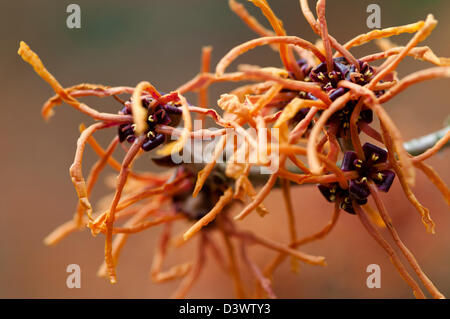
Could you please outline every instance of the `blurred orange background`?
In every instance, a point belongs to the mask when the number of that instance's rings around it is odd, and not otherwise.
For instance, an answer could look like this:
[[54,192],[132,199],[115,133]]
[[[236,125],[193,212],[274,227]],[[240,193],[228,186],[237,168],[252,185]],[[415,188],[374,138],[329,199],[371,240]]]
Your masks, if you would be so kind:
[[[133,86],[142,80],[148,80],[163,92],[171,91],[197,74],[199,69],[201,46],[213,45],[213,65],[234,46],[257,37],[228,9],[227,0],[171,0],[133,1],[79,0],[82,16],[82,29],[68,29],[65,24],[68,1],[18,1],[3,2],[0,14],[0,66],[2,73],[0,86],[3,120],[0,126],[1,170],[0,197],[0,298],[164,298],[169,296],[179,283],[155,284],[149,280],[149,271],[160,227],[130,237],[119,259],[117,285],[110,285],[107,280],[96,277],[96,272],[103,259],[103,236],[93,237],[86,231],[74,234],[54,247],[46,247],[41,240],[54,228],[72,217],[76,204],[76,195],[67,172],[74,156],[79,122],[90,124],[91,120],[66,105],[57,108],[55,117],[47,124],[40,116],[40,107],[53,92],[16,53],[20,40],[26,41],[40,56],[47,67],[64,86],[85,82],[117,86],[122,85]],[[308,253],[326,256],[328,264],[325,268],[302,265],[299,274],[290,273],[288,261],[275,273],[274,291],[281,298],[411,298],[412,294],[381,249],[365,231],[357,218],[344,213],[334,231],[325,239],[302,247]],[[396,179],[392,190],[383,197],[401,237],[417,258],[423,269],[444,294],[450,295],[450,220],[449,211],[440,194],[419,171],[414,189],[417,196],[430,211],[437,226],[435,235],[427,234],[416,211],[404,196]],[[387,109],[407,140],[442,128],[444,119],[449,115],[448,80],[436,80],[416,85],[387,104]],[[440,23],[425,44],[431,47],[438,56],[450,56],[448,33],[450,29],[450,2],[442,0],[436,1],[378,0],[381,9],[382,27],[411,23],[425,18],[427,13],[433,13]],[[366,25],[366,8],[373,1],[359,0],[329,0],[327,6],[328,26],[331,34],[343,43],[357,34],[369,31]],[[294,188],[294,206],[300,236],[308,235],[324,226],[331,216],[332,206],[324,200],[314,187]],[[280,192],[274,190],[265,203],[271,213],[263,219],[254,214],[242,223],[242,228],[254,230],[283,242],[288,242],[286,216]],[[203,274],[188,296],[194,298],[225,298],[234,296],[231,280],[223,274],[214,260],[210,259]],[[300,12],[298,1],[294,0],[269,1],[290,35],[297,35],[311,41],[316,39]],[[230,67],[236,67],[237,63],[249,63],[264,66],[280,66],[279,57],[268,48],[261,48],[248,53]],[[82,273],[82,289],[69,289],[66,285],[66,266],[73,263],[80,265]],[[450,177],[447,149],[428,161],[448,184]],[[380,289],[369,289],[365,286],[368,264],[380,264],[382,273]],[[87,98],[85,102],[99,110],[114,113],[121,106],[112,99]],[[166,265],[190,259],[194,246],[190,245],[169,254]],[[399,77],[431,65],[408,58],[399,67]],[[251,249],[254,260],[262,266],[275,254],[264,249]],[[220,84],[211,89],[212,106],[219,95],[228,91],[236,85]],[[93,202],[111,191],[100,182],[93,195]],[[378,50],[373,44],[353,50],[358,57]],[[84,163],[85,173],[96,158],[88,147]],[[412,35],[402,35],[392,40],[403,45]],[[99,140],[104,146],[113,133],[99,134]],[[263,22],[263,17],[250,3],[245,6]],[[149,163],[140,161],[140,169]],[[250,283],[252,279],[247,273],[245,279]],[[188,228],[187,222],[178,231]]]

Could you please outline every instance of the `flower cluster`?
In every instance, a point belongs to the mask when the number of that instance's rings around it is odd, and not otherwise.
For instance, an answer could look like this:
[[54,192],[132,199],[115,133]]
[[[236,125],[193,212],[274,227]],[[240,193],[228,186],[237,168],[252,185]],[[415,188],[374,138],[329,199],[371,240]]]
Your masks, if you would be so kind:
[[[42,112],[47,119],[56,105],[64,102],[94,119],[95,123],[82,129],[70,174],[79,198],[75,217],[46,237],[46,244],[54,244],[77,229],[88,227],[94,235],[101,233],[105,235],[105,261],[98,273],[113,282],[117,280],[115,265],[127,235],[160,225],[164,228],[151,271],[152,279],[157,282],[184,278],[173,297],[185,297],[203,268],[207,249],[216,258],[226,274],[231,275],[237,297],[276,297],[271,285],[276,269],[289,256],[295,261],[324,267],[326,257],[310,255],[299,250],[300,245],[328,236],[336,224],[341,210],[356,215],[365,229],[385,251],[395,267],[418,299],[427,297],[418,283],[410,274],[397,254],[377,228],[385,227],[392,239],[430,295],[435,298],[444,297],[422,270],[417,261],[400,238],[378,193],[389,191],[394,180],[398,180],[407,198],[418,212],[428,232],[433,233],[436,228],[428,210],[418,200],[411,190],[417,169],[423,171],[450,206],[450,190],[434,169],[424,162],[449,143],[450,131],[446,131],[427,147],[412,151],[404,142],[400,131],[382,105],[413,84],[430,79],[450,77],[450,59],[436,56],[430,48],[417,46],[431,33],[437,23],[432,15],[413,24],[372,31],[358,35],[342,45],[328,31],[325,14],[325,0],[318,0],[316,7],[317,20],[306,0],[300,0],[302,13],[320,41],[315,44],[296,36],[288,36],[281,22],[265,0],[251,0],[264,14],[273,29],[269,30],[248,13],[244,6],[234,0],[229,0],[230,7],[259,37],[236,46],[219,61],[213,74],[210,70],[211,47],[203,48],[201,73],[169,94],[162,94],[148,82],[141,82],[135,87],[114,87],[86,84],[63,88],[47,70],[40,59],[25,43],[21,43],[19,53],[54,90],[56,95],[48,100]],[[335,203],[331,221],[323,228],[304,238],[297,238],[296,226],[297,208],[292,205],[292,185],[316,185],[327,201]],[[274,188],[281,188],[288,216],[289,243],[281,243],[259,235],[256,231],[240,229],[239,222],[254,212],[262,217],[269,212],[263,203]],[[163,264],[170,242],[172,224],[181,220],[189,225],[176,247],[195,236],[200,243],[194,260],[163,270]],[[263,157],[255,162],[237,163],[231,160],[223,164],[217,163],[225,148],[230,128],[250,144],[233,147],[233,157],[249,158],[257,152],[258,141],[267,140],[267,128],[279,129],[279,136],[265,147],[280,150],[276,158]],[[182,151],[185,143],[191,139],[207,139],[218,137],[220,141],[211,152],[211,161],[200,165],[184,163],[176,165],[169,159],[172,154]],[[282,67],[242,65],[234,72],[226,72],[227,67],[246,51],[270,44],[279,53]],[[99,174],[107,164],[119,172],[113,198],[108,207],[92,207],[89,198]],[[100,113],[77,99],[85,96],[116,97],[122,94],[131,95],[119,113]],[[208,87],[217,82],[241,82],[250,82],[224,94],[217,102],[223,113],[218,113],[208,98]],[[247,254],[248,244],[256,244],[275,251],[279,254],[262,270]],[[131,164],[145,152],[156,148],[161,157],[152,159],[158,166],[158,173],[134,171]],[[396,68],[408,56],[436,65],[398,79]],[[90,144],[100,158],[85,181],[81,166],[85,144]],[[240,249],[239,259],[251,272],[257,283],[252,294],[241,275],[234,246],[237,242]],[[352,55],[351,48],[376,40],[381,48],[380,52],[357,58]],[[114,127],[117,131],[107,148],[103,149],[93,138],[94,132]],[[219,129],[192,129],[192,116],[203,122],[208,116]],[[406,46],[397,46],[386,38],[402,33],[413,33]],[[130,144],[120,164],[112,155],[117,145],[126,141]],[[268,177],[255,173],[254,168],[270,167],[273,161],[280,165]],[[189,92],[198,92],[198,106],[190,105],[183,96]],[[217,245],[209,230],[222,235],[224,245]],[[257,133],[256,139],[243,128],[250,127]],[[176,136],[178,141],[165,143],[168,135]],[[360,140],[363,133],[371,141],[363,145]],[[383,59],[387,60],[377,67],[371,63]],[[380,130],[373,125],[374,118],[380,122]],[[238,208],[237,202],[245,204],[243,209]]]

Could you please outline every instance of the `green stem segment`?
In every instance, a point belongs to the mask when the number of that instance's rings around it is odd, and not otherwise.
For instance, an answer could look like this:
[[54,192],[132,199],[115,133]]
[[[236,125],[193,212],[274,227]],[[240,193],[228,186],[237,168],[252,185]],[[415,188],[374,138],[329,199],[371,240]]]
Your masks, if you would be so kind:
[[[420,155],[439,141],[450,129],[450,124],[444,128],[436,132],[405,142],[404,146],[407,152],[414,156]],[[450,142],[447,142],[443,148],[450,146]]]

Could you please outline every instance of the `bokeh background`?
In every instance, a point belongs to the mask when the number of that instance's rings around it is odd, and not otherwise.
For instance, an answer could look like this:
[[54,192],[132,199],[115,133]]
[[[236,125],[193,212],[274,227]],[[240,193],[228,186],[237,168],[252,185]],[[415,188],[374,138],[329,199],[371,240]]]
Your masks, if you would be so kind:
[[[213,45],[213,65],[233,46],[256,37],[229,9],[226,0],[137,0],[131,1],[77,0],[82,12],[82,29],[68,29],[65,24],[68,1],[3,1],[0,13],[0,82],[2,121],[0,128],[0,298],[166,298],[176,288],[177,282],[155,285],[148,278],[156,240],[162,229],[156,228],[130,237],[118,263],[118,284],[112,285],[95,275],[103,257],[103,235],[93,239],[87,231],[76,233],[54,247],[45,247],[42,240],[49,232],[73,216],[77,198],[67,171],[74,155],[79,122],[88,124],[92,121],[67,106],[58,107],[54,118],[47,124],[40,116],[40,106],[53,92],[16,53],[20,40],[26,41],[41,57],[48,68],[65,87],[82,82],[133,86],[142,80],[150,81],[163,91],[170,91],[191,78],[199,71],[201,46]],[[274,288],[279,297],[292,298],[411,298],[412,294],[379,247],[365,231],[355,216],[343,214],[338,225],[327,239],[302,247],[306,252],[327,256],[327,268],[302,265],[299,274],[291,274],[288,262],[276,272]],[[416,212],[402,193],[397,180],[391,192],[383,196],[400,234],[430,277],[445,295],[450,295],[450,221],[448,208],[432,184],[419,172],[414,190],[419,198],[431,211],[437,226],[435,235],[427,235]],[[441,128],[449,113],[448,80],[437,80],[417,85],[390,102],[386,108],[408,140]],[[425,18],[427,13],[433,13],[439,22],[438,27],[426,42],[437,55],[449,56],[450,3],[446,1],[376,0],[381,7],[382,27],[406,24]],[[366,7],[373,0],[329,0],[327,10],[329,30],[342,43],[359,33],[368,32]],[[307,235],[322,227],[329,219],[332,208],[314,188],[303,187],[294,191],[294,204],[300,236]],[[241,227],[255,230],[281,241],[287,241],[286,217],[280,193],[275,190],[265,202],[271,213],[262,220],[254,214]],[[233,297],[232,282],[223,274],[214,260],[210,260],[205,271],[188,296],[195,298]],[[274,10],[283,21],[289,34],[298,35],[311,41],[316,39],[303,18],[296,0],[270,1]],[[260,65],[280,65],[278,56],[268,48],[260,48],[239,59],[238,63],[250,63]],[[66,266],[72,263],[80,264],[82,272],[82,289],[67,289],[66,284]],[[367,264],[380,264],[382,271],[382,285],[380,289],[368,289],[365,284]],[[428,161],[448,183],[450,178],[448,149]],[[116,112],[120,105],[112,99],[86,99],[87,103],[103,111]],[[180,250],[171,252],[166,265],[191,258],[194,246],[189,245]],[[399,68],[400,76],[430,65],[409,58]],[[264,265],[274,253],[256,247],[251,254],[260,265]],[[234,85],[219,84],[212,88],[211,103]],[[376,46],[369,45],[353,50],[357,56],[376,51]],[[100,183],[93,195],[94,201],[111,191]],[[85,170],[96,160],[93,152],[86,148]],[[247,2],[246,7],[262,21],[264,17]],[[405,35],[393,39],[403,45],[411,36]],[[112,132],[98,135],[104,146]],[[184,223],[179,231],[189,226]]]

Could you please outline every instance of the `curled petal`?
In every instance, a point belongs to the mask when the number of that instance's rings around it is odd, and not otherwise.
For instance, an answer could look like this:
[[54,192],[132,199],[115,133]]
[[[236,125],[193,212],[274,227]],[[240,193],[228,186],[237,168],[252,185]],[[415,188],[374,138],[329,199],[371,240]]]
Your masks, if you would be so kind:
[[135,130],[137,135],[141,135],[148,129],[147,116],[148,110],[143,106],[143,102],[141,96],[144,90],[148,92],[155,98],[160,98],[161,94],[157,91],[151,83],[143,81],[138,84],[135,89],[132,96],[132,102],[131,107],[133,118],[134,123],[136,126]]

